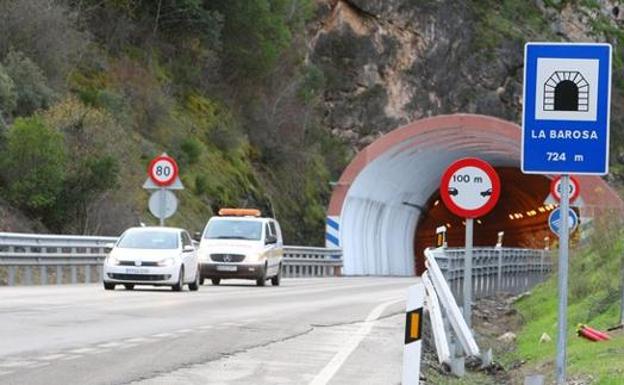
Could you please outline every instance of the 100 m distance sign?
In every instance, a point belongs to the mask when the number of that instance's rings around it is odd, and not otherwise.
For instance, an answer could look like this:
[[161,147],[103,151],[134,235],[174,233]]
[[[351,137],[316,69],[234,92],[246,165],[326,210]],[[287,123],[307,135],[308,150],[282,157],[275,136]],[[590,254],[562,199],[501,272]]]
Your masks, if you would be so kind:
[[448,209],[455,214],[461,217],[468,218],[477,218],[485,215],[492,210],[498,201],[501,187],[499,178],[493,167],[483,160],[476,158],[466,158],[455,162],[450,166],[443,175],[441,182],[440,193],[442,199]]

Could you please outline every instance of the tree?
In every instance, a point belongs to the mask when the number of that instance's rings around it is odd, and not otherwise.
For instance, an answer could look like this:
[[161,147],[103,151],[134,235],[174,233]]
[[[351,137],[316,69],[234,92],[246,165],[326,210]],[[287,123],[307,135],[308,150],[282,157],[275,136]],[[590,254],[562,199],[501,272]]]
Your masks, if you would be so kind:
[[65,174],[65,154],[62,134],[46,126],[40,117],[36,116],[31,118],[18,118],[8,130],[6,147],[2,152],[3,164],[2,171],[7,188],[6,192],[8,198],[12,203],[34,216],[43,218],[56,203],[62,190]]

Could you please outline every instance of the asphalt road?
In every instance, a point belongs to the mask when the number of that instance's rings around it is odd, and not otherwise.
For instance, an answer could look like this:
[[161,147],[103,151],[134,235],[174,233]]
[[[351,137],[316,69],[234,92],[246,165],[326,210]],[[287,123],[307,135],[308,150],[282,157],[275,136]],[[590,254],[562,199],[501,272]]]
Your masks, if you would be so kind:
[[391,385],[400,383],[403,342],[404,301],[407,287],[415,282],[416,278],[335,278],[331,279],[285,279],[280,287],[256,287],[245,281],[227,281],[221,286],[204,285],[196,292],[175,293],[165,288],[105,291],[98,285],[49,286],[0,288],[0,385],[79,385],[102,384],[162,385],[192,384],[239,385],[271,385],[288,384],[305,385],[350,384]]

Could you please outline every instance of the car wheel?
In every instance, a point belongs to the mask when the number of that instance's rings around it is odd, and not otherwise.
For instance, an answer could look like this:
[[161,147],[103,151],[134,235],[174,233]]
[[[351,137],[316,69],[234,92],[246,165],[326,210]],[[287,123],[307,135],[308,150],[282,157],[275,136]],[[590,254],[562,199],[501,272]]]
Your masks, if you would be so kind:
[[211,279],[212,284],[215,285],[215,286],[220,284],[221,280],[220,278],[215,278]]
[[116,285],[113,283],[103,282],[104,289],[107,290],[114,290]]
[[133,284],[124,284],[125,289],[128,290],[133,290],[135,285]]
[[280,263],[278,273],[273,277],[271,278],[271,282],[272,286],[280,286],[281,280],[281,275],[282,267]]
[[197,270],[194,281],[188,285],[190,291],[197,291],[199,288],[200,283],[199,270]]
[[178,292],[183,290],[184,282],[183,283],[184,273],[184,269],[182,266],[179,271],[179,275],[178,282],[174,285],[172,286],[172,290]]

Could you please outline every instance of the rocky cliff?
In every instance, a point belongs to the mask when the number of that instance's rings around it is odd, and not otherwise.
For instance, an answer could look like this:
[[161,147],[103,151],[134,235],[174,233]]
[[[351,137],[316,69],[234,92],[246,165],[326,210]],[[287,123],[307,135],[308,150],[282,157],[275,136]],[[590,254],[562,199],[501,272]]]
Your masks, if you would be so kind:
[[[457,112],[481,113],[520,122],[522,106],[523,46],[528,41],[610,41],[614,46],[614,82],[616,86],[613,96],[614,159],[621,152],[622,110],[619,106],[622,93],[622,54],[619,48],[623,35],[621,27],[624,22],[617,1],[429,0],[319,0],[316,20],[310,27],[308,60],[321,69],[327,78],[324,97],[325,121],[334,134],[346,140],[356,149],[360,149],[382,134],[413,120],[434,115]],[[613,170],[619,173],[619,164]]]

